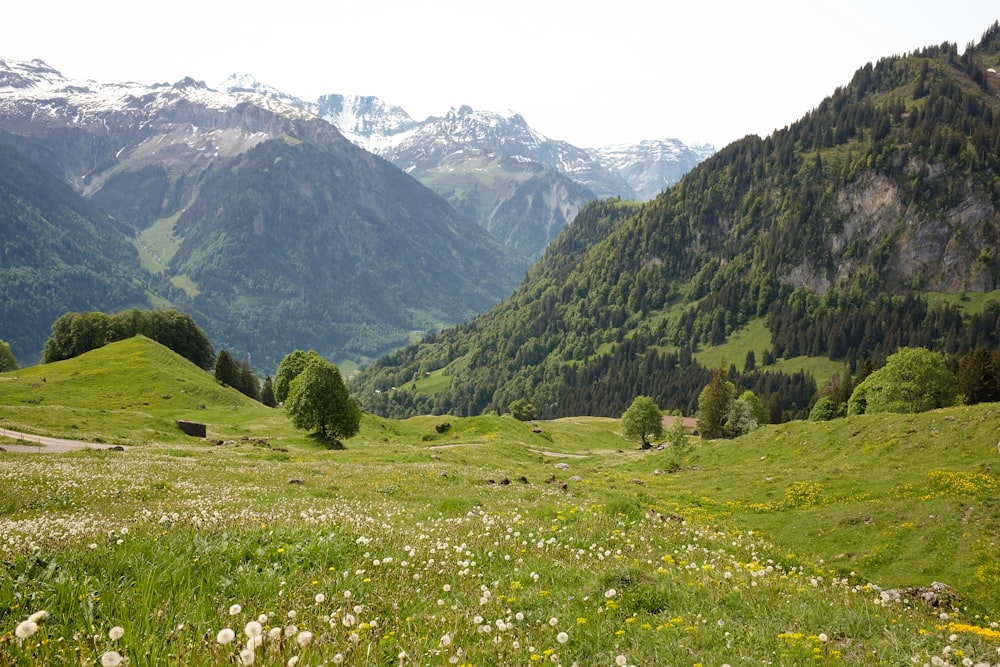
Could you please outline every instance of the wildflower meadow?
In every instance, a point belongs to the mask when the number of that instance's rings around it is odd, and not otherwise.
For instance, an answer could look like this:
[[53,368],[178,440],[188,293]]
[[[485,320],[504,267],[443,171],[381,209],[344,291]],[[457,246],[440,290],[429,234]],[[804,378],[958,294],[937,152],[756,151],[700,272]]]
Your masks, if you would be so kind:
[[[362,433],[342,451],[327,451],[279,423],[279,410],[258,415],[256,429],[276,434],[268,441],[236,434],[229,440],[155,442],[117,432],[125,451],[85,450],[63,454],[0,452],[0,667],[28,665],[392,665],[734,666],[739,665],[1000,665],[995,542],[998,522],[994,474],[986,454],[965,450],[997,434],[986,407],[975,413],[954,409],[896,424],[859,420],[835,433],[830,425],[776,425],[737,441],[697,442],[678,472],[664,472],[670,453],[640,450],[621,437],[616,419],[580,419],[526,424],[499,416],[454,420],[445,436],[434,430],[439,417],[396,422],[365,416]],[[952,454],[927,457],[898,449],[913,426],[948,436]],[[34,408],[4,410],[7,425],[24,427]],[[973,437],[949,439],[963,425]],[[851,459],[836,454],[849,445],[857,454]]]

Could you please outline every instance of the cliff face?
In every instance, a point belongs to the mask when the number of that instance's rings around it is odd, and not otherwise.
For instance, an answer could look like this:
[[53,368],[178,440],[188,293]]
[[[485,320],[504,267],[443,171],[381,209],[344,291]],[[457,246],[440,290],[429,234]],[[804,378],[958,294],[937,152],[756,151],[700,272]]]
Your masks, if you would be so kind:
[[868,174],[839,191],[833,210],[834,224],[840,228],[827,236],[826,241],[832,265],[820,266],[808,261],[801,263],[783,278],[794,286],[822,292],[834,286],[851,284],[870,274],[890,292],[911,290],[954,293],[962,290],[984,292],[999,288],[997,247],[1000,242],[1000,214],[988,195],[980,190],[971,179],[947,173],[943,165],[934,165],[912,158],[906,169],[927,179],[952,179],[948,189],[962,194],[945,207],[930,208],[889,177],[874,173]]

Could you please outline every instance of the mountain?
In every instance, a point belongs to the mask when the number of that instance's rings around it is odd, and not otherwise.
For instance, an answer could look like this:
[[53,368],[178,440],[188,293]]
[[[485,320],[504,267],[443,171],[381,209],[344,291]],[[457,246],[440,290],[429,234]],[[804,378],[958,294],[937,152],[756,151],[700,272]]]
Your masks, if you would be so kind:
[[333,124],[355,143],[385,158],[441,195],[459,211],[473,218],[505,244],[530,259],[537,259],[548,243],[565,227],[588,201],[598,198],[650,199],[713,152],[712,146],[687,147],[677,139],[643,142],[639,145],[584,149],[545,136],[532,129],[520,114],[487,112],[462,106],[417,122],[402,109],[371,97],[326,96],[315,106],[305,105]]
[[722,357],[738,390],[752,389],[765,403],[772,421],[805,415],[819,388],[800,363],[773,364],[801,357],[825,359],[851,376],[860,377],[900,346],[925,346],[957,357],[978,346],[1000,347],[1000,304],[991,300],[970,316],[962,311],[963,292],[991,293],[1000,286],[1000,22],[962,54],[950,43],[868,64],[799,121],[765,138],[751,135],[718,151],[649,203],[635,204],[610,200],[592,203],[556,238],[513,295],[476,319],[382,358],[359,377],[354,387],[367,409],[383,414],[446,413],[465,415],[501,410],[518,398],[530,398],[543,418],[583,414],[619,416],[637,395],[651,395],[661,407],[692,414],[712,372],[698,361],[740,333],[763,341],[736,359]]
[[59,179],[4,141],[4,135],[0,132],[0,324],[0,337],[10,344],[15,357],[23,363],[33,363],[38,357],[53,322],[67,311],[118,311],[134,306],[150,306],[145,292],[152,280],[142,271],[138,253],[113,220],[100,212]]
[[[247,79],[231,80],[234,90],[217,91],[189,78],[173,84],[111,84],[69,80],[38,59],[30,62],[0,61],[0,127],[4,140],[35,168],[63,181],[87,201],[73,203],[111,217],[111,227],[137,251],[151,287],[144,296],[149,302],[173,306],[194,315],[215,343],[239,355],[252,354],[258,367],[274,367],[285,353],[298,347],[313,349],[332,359],[359,362],[405,343],[413,331],[423,332],[470,318],[510,292],[527,265],[410,176],[344,138],[332,125],[273,91],[262,91]],[[25,229],[24,218],[38,203],[32,197],[4,224]],[[69,285],[68,301],[83,303],[90,284]],[[11,340],[18,320],[16,313],[0,325],[0,338]],[[27,228],[26,244],[45,247],[42,228]],[[44,338],[21,342],[21,359],[41,349]],[[49,259],[58,262],[71,248],[60,246]]]
[[690,170],[715,153],[715,148],[707,143],[689,146],[676,139],[646,140],[634,145],[611,145],[589,150],[589,155],[609,171],[621,175],[639,200],[646,201],[654,198],[664,190],[676,183]]

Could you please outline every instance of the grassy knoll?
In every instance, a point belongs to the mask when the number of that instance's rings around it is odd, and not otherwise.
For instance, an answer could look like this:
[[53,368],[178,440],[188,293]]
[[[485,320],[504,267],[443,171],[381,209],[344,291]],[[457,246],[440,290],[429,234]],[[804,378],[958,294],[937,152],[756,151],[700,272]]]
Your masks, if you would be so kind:
[[[620,437],[617,420],[582,418],[523,424],[508,417],[383,419],[368,415],[345,451],[329,451],[289,425],[283,413],[251,403],[151,341],[133,338],[69,361],[0,375],[0,423],[10,429],[127,443],[126,452],[89,450],[57,455],[0,453],[0,665],[114,664],[119,654],[134,665],[525,665],[1000,664],[1000,610],[998,405],[959,408],[918,415],[873,416],[820,424],[794,423],[766,427],[738,440],[699,442],[677,472],[668,474],[669,452],[640,450]],[[177,417],[207,422],[209,442],[183,437],[173,424]],[[898,597],[887,589],[928,588],[934,580],[950,585],[929,605],[905,591]]]

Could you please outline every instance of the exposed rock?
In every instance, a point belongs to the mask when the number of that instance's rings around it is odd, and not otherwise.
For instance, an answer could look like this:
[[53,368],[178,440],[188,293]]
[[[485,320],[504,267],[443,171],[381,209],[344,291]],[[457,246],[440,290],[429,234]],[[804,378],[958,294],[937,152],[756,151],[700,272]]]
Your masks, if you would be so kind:
[[177,420],[177,426],[185,433],[192,436],[202,438],[206,437],[207,429],[206,424],[198,422],[183,420]]

